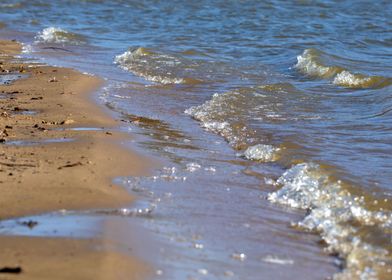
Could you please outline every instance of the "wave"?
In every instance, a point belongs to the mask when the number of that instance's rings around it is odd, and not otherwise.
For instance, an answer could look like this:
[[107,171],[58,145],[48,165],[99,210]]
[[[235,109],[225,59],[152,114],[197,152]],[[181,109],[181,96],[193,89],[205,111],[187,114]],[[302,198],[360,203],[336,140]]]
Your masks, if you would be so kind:
[[392,84],[392,79],[387,78],[379,76],[366,76],[359,74],[353,74],[347,71],[342,71],[336,75],[333,81],[333,84],[344,87],[351,88],[358,88],[362,89],[369,88],[382,88],[388,86]]
[[79,34],[73,33],[63,29],[55,27],[49,27],[44,29],[36,35],[35,40],[36,38],[36,43],[48,43],[61,44],[80,45],[85,44],[87,41],[85,37]]
[[[342,271],[334,276],[334,280],[369,279],[390,279],[384,275],[391,275],[392,259],[392,247],[390,239],[392,232],[392,211],[388,201],[374,198],[369,194],[358,194],[360,190],[333,178],[319,165],[311,163],[300,163],[291,167],[276,181],[276,185],[279,189],[269,194],[268,198],[271,202],[307,211],[305,218],[295,225],[304,230],[318,232],[327,246],[326,250],[331,254],[338,255],[341,262]],[[254,120],[268,122],[268,114],[281,114],[285,107],[273,108],[272,102],[278,95],[287,96],[288,92],[300,92],[295,87],[285,83],[279,83],[243,88],[219,94],[214,94],[211,99],[200,105],[189,108],[184,112],[200,122],[202,127],[224,137],[234,149],[242,150],[241,156],[249,160],[256,161],[261,163],[276,162],[284,166],[292,164],[296,161],[290,158],[290,151],[287,155],[280,149],[286,145],[276,146],[270,145],[262,133],[252,134],[255,130],[251,125]],[[273,123],[278,119],[274,118]]]
[[392,79],[390,78],[379,76],[369,76],[361,74],[354,74],[343,67],[335,65],[327,65],[326,61],[332,60],[330,56],[327,54],[315,49],[306,49],[301,55],[297,56],[297,62],[294,67],[304,74],[313,77],[324,79],[331,79],[333,84],[343,87],[356,89],[377,88],[382,88],[392,84]]
[[186,52],[164,52],[160,50],[142,47],[133,47],[114,58],[114,63],[123,69],[132,73],[139,77],[143,78],[148,81],[165,85],[176,84],[195,85],[207,83],[221,82],[226,79],[232,79],[233,75],[238,76],[238,70],[223,62],[212,61],[201,54],[196,52],[192,55]]
[[191,116],[195,119],[201,122],[201,126],[207,130],[222,136],[227,140],[232,147],[238,150],[245,148],[249,146],[248,141],[251,137],[247,134],[248,129],[243,121],[239,117],[241,116],[242,106],[237,106],[245,97],[238,91],[234,91],[232,92],[228,92],[221,94],[214,94],[211,99],[201,105],[192,107],[186,110],[185,113]]
[[[324,174],[317,164],[303,163],[296,165],[289,169],[276,181],[276,185],[282,187],[267,197],[272,202],[309,211],[304,219],[296,225],[306,230],[319,232],[327,247],[328,252],[338,254],[343,261],[342,265],[344,269],[333,277],[337,280],[360,279],[384,279],[385,275],[391,275],[390,269],[392,262],[391,254],[392,252],[390,244],[390,235],[392,231],[392,213],[380,207],[378,210],[369,210],[375,206],[369,207],[366,197],[353,195],[348,189],[344,188],[341,181],[331,181],[328,175]],[[374,239],[368,239],[370,235],[379,237],[379,244],[375,244]],[[372,204],[377,204],[377,200],[373,200]],[[389,240],[383,243],[382,238]]]
[[141,47],[129,50],[120,55],[116,56],[114,62],[124,69],[131,72],[140,77],[152,82],[164,84],[197,84],[202,82],[201,80],[194,78],[183,76],[187,74],[185,69],[190,68],[191,62],[184,59],[178,56],[162,53],[155,52],[146,48]]
[[310,76],[321,78],[330,78],[345,70],[341,67],[335,66],[328,66],[323,63],[323,53],[317,50],[313,49],[306,49],[301,55],[297,56],[297,63],[294,67],[298,69],[303,73]]
[[221,136],[236,150],[240,150],[245,151],[239,155],[248,159],[263,162],[267,162],[274,161],[278,158],[277,154],[279,148],[269,145],[263,144],[255,128],[249,125],[254,119],[259,120],[264,117],[269,118],[273,115],[279,117],[277,113],[265,102],[265,98],[268,93],[257,88],[247,87],[219,94],[213,94],[211,99],[198,106],[193,106],[184,112],[200,122],[202,127],[208,131],[212,132]]

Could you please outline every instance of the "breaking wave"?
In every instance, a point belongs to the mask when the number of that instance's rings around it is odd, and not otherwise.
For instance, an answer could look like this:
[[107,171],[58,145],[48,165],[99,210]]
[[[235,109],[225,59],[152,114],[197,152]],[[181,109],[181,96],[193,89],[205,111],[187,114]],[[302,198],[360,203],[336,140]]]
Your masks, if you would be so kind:
[[145,48],[140,47],[134,50],[129,50],[122,54],[115,57],[115,63],[119,65],[124,69],[129,71],[140,77],[144,78],[149,81],[154,82],[165,84],[179,84],[184,82],[183,78],[178,78],[162,73],[159,74],[158,70],[156,74],[153,68],[158,69],[153,64],[154,60],[156,62],[155,64],[160,62],[170,64],[174,64],[178,63],[174,58],[171,62],[169,57],[157,57],[157,55]]
[[176,84],[195,85],[218,82],[220,83],[229,79],[233,79],[234,75],[238,76],[238,69],[232,67],[225,62],[213,61],[207,56],[201,52],[194,51],[188,52],[174,52],[142,47],[132,47],[114,58],[114,63],[123,69],[130,72],[139,77],[151,82],[165,85]]
[[[282,187],[267,197],[272,202],[308,211],[306,217],[296,225],[306,230],[318,232],[327,245],[327,250],[331,253],[337,253],[342,260],[343,271],[334,276],[335,280],[364,279],[386,279],[386,275],[392,276],[391,266],[392,262],[391,255],[391,246],[380,246],[383,239],[389,239],[392,232],[392,213],[380,207],[376,210],[371,210],[378,203],[377,199],[372,201],[373,206],[369,206],[367,199],[363,196],[353,194],[339,181],[331,181],[328,175],[324,174],[317,164],[305,163],[295,165],[289,169],[277,180],[276,185]],[[376,244],[368,236],[377,234],[380,244]]]
[[45,43],[63,44],[78,45],[85,44],[87,39],[83,36],[79,34],[73,33],[63,29],[56,27],[49,27],[44,29],[36,35],[35,40],[36,38],[36,42]]
[[175,55],[155,52],[156,51],[141,47],[134,49],[130,49],[122,54],[115,57],[114,63],[118,65],[125,70],[129,71],[140,77],[152,82],[163,84],[197,84],[202,82],[202,80],[196,78],[192,78],[192,73],[188,70],[198,68],[198,64],[191,61]]
[[207,130],[222,136],[227,140],[232,147],[238,150],[246,148],[252,143],[252,131],[241,118],[244,116],[244,108],[248,107],[245,103],[251,101],[250,96],[248,96],[254,92],[250,89],[245,88],[241,90],[232,91],[221,94],[214,94],[211,99],[201,105],[192,107],[186,110],[185,113],[191,116],[195,119],[201,122],[201,126]]
[[[361,194],[359,188],[349,186],[333,177],[317,164],[309,163],[302,163],[291,166],[276,182],[276,186],[280,188],[267,196],[271,202],[294,208],[306,210],[307,214],[303,220],[296,224],[301,229],[318,233],[327,246],[326,250],[330,253],[338,256],[341,263],[342,271],[334,276],[334,280],[366,279],[389,279],[392,274],[392,246],[390,242],[392,231],[392,212],[389,201],[375,198],[366,193]],[[285,149],[285,144],[278,146],[270,145],[268,139],[263,141],[262,134],[256,132],[251,125],[255,117],[260,121],[267,123],[269,114],[275,114],[273,122],[288,115],[275,116],[289,110],[285,107],[273,108],[272,101],[280,92],[283,96],[300,91],[289,84],[282,83],[243,88],[219,94],[214,94],[211,99],[200,105],[189,108],[184,112],[200,122],[202,127],[224,137],[234,149],[242,150],[241,156],[249,160],[256,161],[263,163],[274,162],[291,165],[295,162],[290,159],[290,153],[287,154],[279,148]]]
[[313,49],[306,49],[301,55],[297,56],[297,64],[294,66],[303,73],[310,76],[321,78],[331,78],[345,69],[337,66],[328,66],[323,63],[323,53],[317,50]]
[[376,76],[366,76],[359,74],[353,74],[347,71],[342,71],[336,75],[333,81],[333,84],[344,87],[351,88],[382,88],[387,86],[391,84],[392,80],[384,77]]
[[333,84],[343,87],[356,89],[377,88],[382,88],[392,84],[392,79],[390,78],[379,76],[369,76],[361,74],[354,74],[342,67],[334,65],[327,65],[327,61],[332,60],[330,56],[327,54],[315,49],[306,49],[301,55],[297,56],[297,62],[294,67],[304,74],[310,76],[323,79],[331,79]]

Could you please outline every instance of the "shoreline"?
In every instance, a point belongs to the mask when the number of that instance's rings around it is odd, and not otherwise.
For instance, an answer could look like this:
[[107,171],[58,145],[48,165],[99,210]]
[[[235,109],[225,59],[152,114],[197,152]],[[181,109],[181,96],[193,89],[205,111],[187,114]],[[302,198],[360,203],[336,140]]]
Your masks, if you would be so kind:
[[[140,176],[148,174],[149,162],[120,145],[127,136],[113,129],[119,124],[92,102],[91,94],[103,84],[98,78],[82,74],[72,69],[38,65],[16,61],[15,56],[21,51],[21,47],[17,42],[0,40],[0,72],[6,73],[25,76],[6,85],[0,85],[1,140],[0,161],[0,220],[46,213],[61,210],[86,210],[129,206],[134,199],[125,189],[112,183],[112,179],[119,176]],[[59,238],[0,236],[0,243],[3,249],[0,253],[0,267],[19,267],[23,270],[17,278],[40,279],[58,279],[58,269],[68,272],[63,274],[65,280],[71,276],[77,279],[128,279],[131,274],[137,280],[148,271],[147,266],[130,256],[124,256],[114,250],[104,249],[104,238],[90,240]],[[103,265],[97,266],[98,260]]]

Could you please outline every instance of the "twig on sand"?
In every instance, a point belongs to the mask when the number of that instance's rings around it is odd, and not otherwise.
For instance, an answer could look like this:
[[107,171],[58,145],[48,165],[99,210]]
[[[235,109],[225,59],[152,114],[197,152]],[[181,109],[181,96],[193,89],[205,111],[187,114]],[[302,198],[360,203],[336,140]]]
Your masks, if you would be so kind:
[[4,267],[0,268],[0,273],[7,273],[18,274],[22,272],[22,268],[20,267]]
[[21,167],[36,167],[36,165],[25,163],[14,163],[4,162],[0,162],[0,165],[2,165],[10,167],[20,166]]
[[75,162],[77,163],[73,163],[67,164],[63,166],[58,167],[58,169],[60,169],[65,168],[78,166],[83,165],[81,162]]

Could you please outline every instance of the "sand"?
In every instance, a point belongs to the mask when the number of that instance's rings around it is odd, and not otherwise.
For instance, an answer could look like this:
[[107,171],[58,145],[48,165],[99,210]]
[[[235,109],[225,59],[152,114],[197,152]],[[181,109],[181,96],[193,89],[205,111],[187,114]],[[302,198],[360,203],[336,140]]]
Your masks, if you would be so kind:
[[[20,73],[24,77],[8,85],[0,85],[0,220],[60,210],[80,210],[129,206],[134,199],[125,189],[112,183],[112,179],[117,176],[144,175],[148,173],[149,162],[144,158],[132,152],[120,144],[130,137],[115,129],[119,123],[96,105],[91,98],[91,93],[98,88],[103,82],[98,78],[83,74],[71,69],[30,64],[14,58],[21,50],[20,44],[10,41],[0,41],[0,73]],[[98,245],[105,243],[105,238],[93,239],[36,238],[28,237],[0,236],[0,272],[2,267],[22,267],[22,272],[17,274],[17,279],[140,279],[148,269],[133,257]],[[0,279],[12,279],[13,273],[0,273]],[[92,128],[82,130],[74,128]]]

